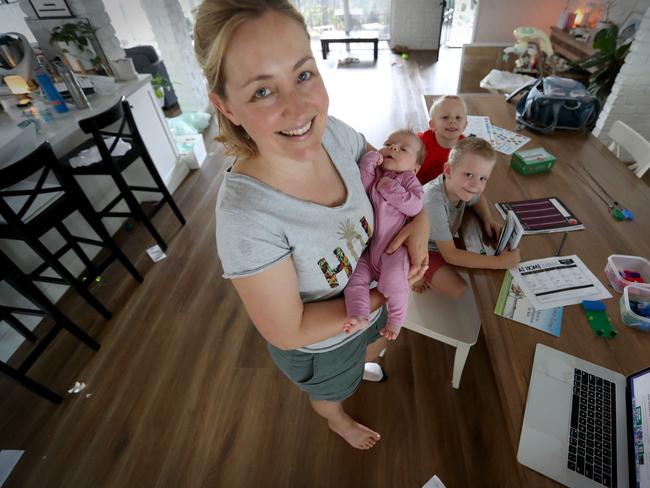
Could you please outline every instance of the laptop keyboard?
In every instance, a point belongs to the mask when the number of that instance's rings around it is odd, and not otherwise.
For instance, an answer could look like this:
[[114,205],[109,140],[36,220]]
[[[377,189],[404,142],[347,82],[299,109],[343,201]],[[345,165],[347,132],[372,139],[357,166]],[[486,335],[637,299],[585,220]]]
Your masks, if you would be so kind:
[[615,384],[599,377],[575,368],[573,390],[572,407],[569,434],[568,468],[573,471],[607,487],[616,487],[616,439]]

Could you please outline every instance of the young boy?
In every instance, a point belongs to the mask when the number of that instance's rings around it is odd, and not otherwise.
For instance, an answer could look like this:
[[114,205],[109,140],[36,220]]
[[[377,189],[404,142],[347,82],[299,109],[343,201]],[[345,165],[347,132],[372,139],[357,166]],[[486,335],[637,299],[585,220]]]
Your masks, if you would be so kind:
[[507,250],[498,256],[486,256],[456,248],[453,238],[461,224],[465,206],[473,206],[488,236],[498,235],[501,226],[492,220],[488,201],[482,193],[493,169],[496,158],[496,153],[489,143],[483,139],[471,137],[458,142],[452,150],[448,161],[444,166],[443,173],[425,187],[424,205],[427,211],[430,224],[429,253],[429,267],[422,280],[413,285],[413,291],[421,292],[429,287],[451,298],[459,298],[466,290],[466,283],[452,266],[489,269],[508,269],[515,266],[520,260],[519,250]]
[[423,206],[423,189],[415,175],[424,157],[424,148],[416,134],[409,130],[399,130],[389,135],[382,149],[366,153],[359,162],[362,181],[374,208],[374,233],[367,250],[363,253],[344,291],[345,301],[348,318],[342,329],[348,333],[367,327],[370,311],[369,284],[377,279],[377,289],[387,298],[388,314],[387,324],[379,333],[389,340],[395,340],[405,320],[409,289],[408,278],[410,262],[404,245],[392,254],[385,253],[386,248],[402,228],[408,217],[413,217],[421,211]]
[[451,149],[458,141],[463,139],[463,132],[467,125],[467,109],[465,103],[460,97],[448,95],[436,99],[430,110],[429,130],[418,134],[425,147],[426,156],[422,166],[416,176],[423,185],[432,180],[442,173],[444,164],[447,162]]

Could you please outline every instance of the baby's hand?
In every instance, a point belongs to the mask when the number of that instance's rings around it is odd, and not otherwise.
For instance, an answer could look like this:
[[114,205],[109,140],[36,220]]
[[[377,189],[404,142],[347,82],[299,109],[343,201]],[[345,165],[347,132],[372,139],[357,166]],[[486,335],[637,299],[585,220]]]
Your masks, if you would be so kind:
[[401,329],[402,328],[389,324],[379,331],[380,335],[381,335],[388,340],[395,340],[399,334]]
[[491,219],[488,219],[488,220],[484,222],[484,227],[486,232],[489,237],[494,237],[492,236],[498,237],[500,234],[501,230],[503,226],[500,224]]
[[363,330],[367,327],[369,322],[367,318],[360,316],[356,317],[351,317],[347,318],[343,325],[343,331],[347,334],[351,334],[359,330]]
[[392,185],[393,181],[394,180],[387,176],[383,176],[378,183],[377,187],[380,188]]
[[383,163],[383,156],[381,153],[377,152],[376,153],[376,165],[379,166]]
[[506,250],[501,253],[498,257],[500,261],[501,269],[509,269],[514,267],[521,261],[519,248],[514,250]]

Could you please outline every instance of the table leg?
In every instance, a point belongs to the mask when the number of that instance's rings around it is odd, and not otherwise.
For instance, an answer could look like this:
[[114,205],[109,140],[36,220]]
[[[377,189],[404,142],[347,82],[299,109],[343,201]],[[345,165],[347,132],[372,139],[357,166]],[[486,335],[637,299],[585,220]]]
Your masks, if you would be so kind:
[[327,59],[328,49],[328,42],[323,40],[321,40],[321,42],[322,56],[324,60]]
[[375,41],[373,42],[374,46],[374,61],[377,62],[378,58],[378,41]]
[[456,347],[456,353],[455,353],[453,370],[452,379],[452,386],[455,390],[459,388],[460,381],[463,369],[471,346],[464,344],[458,344]]

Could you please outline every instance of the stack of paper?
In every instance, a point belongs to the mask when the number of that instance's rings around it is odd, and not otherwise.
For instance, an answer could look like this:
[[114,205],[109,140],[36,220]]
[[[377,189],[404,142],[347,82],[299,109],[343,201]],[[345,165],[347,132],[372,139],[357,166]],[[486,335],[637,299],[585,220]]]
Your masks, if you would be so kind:
[[494,146],[496,142],[494,137],[491,123],[489,117],[485,116],[477,116],[467,115],[468,122],[466,128],[463,134],[466,137],[478,137],[487,141]]
[[466,137],[479,137],[489,142],[493,146],[495,150],[507,155],[510,155],[531,140],[529,137],[501,128],[492,125],[489,117],[468,115],[467,117],[468,121],[467,126],[463,134]]

